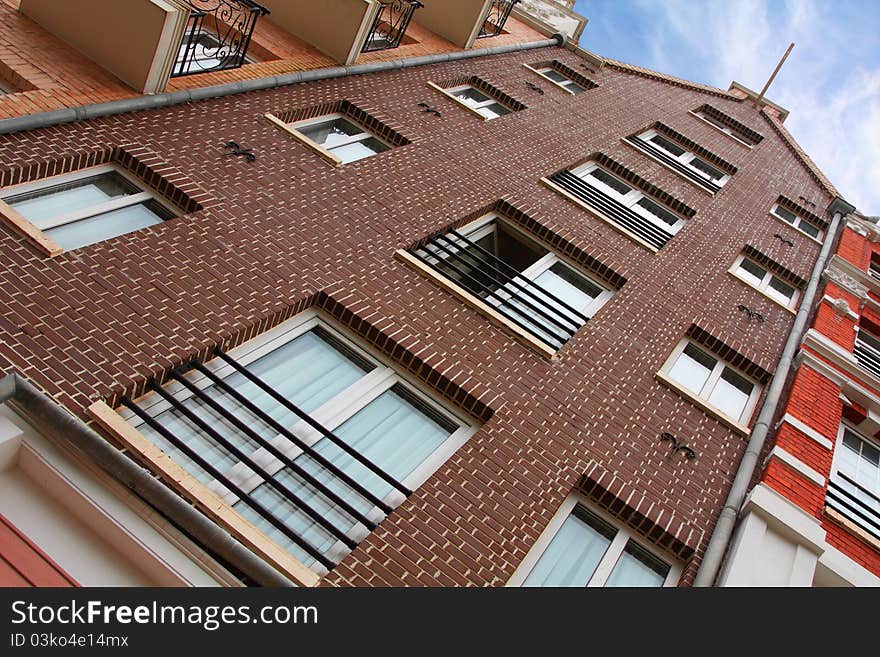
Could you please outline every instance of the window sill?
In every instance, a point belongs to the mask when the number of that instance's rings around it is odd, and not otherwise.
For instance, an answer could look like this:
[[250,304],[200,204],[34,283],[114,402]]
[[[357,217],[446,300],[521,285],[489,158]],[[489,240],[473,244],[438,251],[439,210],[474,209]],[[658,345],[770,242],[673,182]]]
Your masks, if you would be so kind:
[[622,138],[621,141],[637,152],[649,158],[675,174],[679,177],[698,189],[712,197],[724,190],[724,185],[716,192],[711,191],[697,182],[683,175],[678,171],[653,155],[643,150],[634,144],[630,142],[625,138]]
[[832,508],[825,506],[824,513],[830,520],[839,525],[849,532],[855,535],[860,539],[870,545],[875,549],[880,550],[880,540],[872,535],[855,523],[839,512]]
[[[615,222],[605,216],[599,211],[566,191],[545,177],[541,177],[540,181],[549,188],[563,196],[580,207],[586,210],[611,227],[650,252],[656,254],[660,250],[641,239],[633,233],[620,226]],[[673,235],[670,240],[675,236]]]
[[657,380],[671,389],[689,400],[696,406],[740,435],[746,437],[750,435],[751,431],[748,427],[734,420],[725,414],[719,409],[710,404],[673,380],[662,372],[658,372],[654,375]]
[[553,360],[557,359],[557,350],[536,338],[508,320],[494,308],[460,286],[451,281],[423,263],[406,251],[398,249],[395,253],[395,258],[408,265],[463,301],[485,316],[495,324],[512,334],[515,338],[547,359]]
[[0,217],[4,222],[18,233],[23,236],[44,255],[54,257],[64,252],[64,250],[60,245],[48,236],[22,215],[1,199],[0,202]]
[[751,290],[758,293],[768,300],[772,302],[792,315],[796,315],[796,309],[790,307],[761,290],[753,286],[748,282],[740,277],[732,271],[728,269],[728,273],[736,280],[746,286]]
[[690,110],[689,114],[721,133],[725,135],[737,143],[749,149],[750,150],[754,148],[754,145],[750,144],[735,136],[729,134],[709,121]]
[[[485,121],[494,120],[481,114],[474,108],[461,101],[461,100],[441,87],[432,82],[427,82],[428,86],[442,94],[446,97],[467,110],[482,120]],[[493,118],[503,118],[503,116]],[[496,100],[495,102],[500,102]]]
[[335,167],[340,167],[344,164],[342,160],[328,150],[317,144],[272,114],[268,113],[264,115],[268,121],[289,136],[300,142],[319,155]]

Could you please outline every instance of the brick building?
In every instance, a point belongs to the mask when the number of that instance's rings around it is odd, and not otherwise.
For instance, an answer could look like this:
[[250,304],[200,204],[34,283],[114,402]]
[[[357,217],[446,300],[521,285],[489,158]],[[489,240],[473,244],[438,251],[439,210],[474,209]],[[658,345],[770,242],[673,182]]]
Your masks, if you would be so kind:
[[[51,79],[69,88],[44,94],[20,91],[0,101],[8,119],[0,122],[0,251],[3,267],[0,355],[4,389],[0,516],[5,537],[0,581],[214,585],[291,582],[302,585],[691,585],[698,572],[797,318],[808,312],[812,275],[846,204],[783,127],[787,111],[735,83],[725,92],[590,54],[498,2],[463,2],[465,26],[445,24],[437,3],[424,0],[395,48],[367,52],[382,3],[369,4],[345,50],[314,31],[284,29],[286,4],[277,1],[255,25],[253,43],[277,55],[289,41],[289,56],[196,75],[165,77],[163,90],[119,82],[93,52],[86,67],[120,87],[96,86],[85,102],[65,65]],[[839,541],[823,567],[844,582],[863,583],[872,567]],[[159,80],[181,59],[174,39],[164,59],[154,50],[144,79]],[[43,17],[26,24],[34,39],[60,39]],[[183,19],[166,11],[168,34],[185,36]],[[59,46],[74,68],[85,55]]]

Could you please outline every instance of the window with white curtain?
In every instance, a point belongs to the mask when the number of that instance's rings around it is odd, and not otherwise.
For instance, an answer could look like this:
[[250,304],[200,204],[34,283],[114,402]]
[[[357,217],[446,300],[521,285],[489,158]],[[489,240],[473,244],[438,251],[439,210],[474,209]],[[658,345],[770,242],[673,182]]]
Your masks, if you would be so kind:
[[703,178],[721,187],[730,179],[731,175],[719,169],[700,156],[677,143],[670,138],[652,129],[640,134],[639,138],[663,150],[673,159],[691,170]]
[[[231,351],[230,356],[364,457],[411,490],[423,483],[476,430],[470,423],[440,405],[370,353],[330,327],[310,311]],[[136,400],[141,409],[199,453],[238,487],[270,509],[273,515],[333,563],[338,563],[351,549],[287,499],[278,490],[199,429],[155,392]],[[204,366],[391,508],[403,502],[403,494],[217,357]],[[183,386],[175,381],[164,388],[196,415],[207,421],[277,480],[356,543],[370,533],[365,526],[233,426]],[[307,472],[373,522],[379,523],[386,515],[286,437],[270,429],[207,377],[190,371],[189,381],[244,421]],[[140,431],[279,544],[321,575],[329,570],[202,469],[129,410],[119,412]]]
[[354,162],[388,150],[392,147],[349,117],[338,113],[291,123],[290,127],[307,138],[313,143],[330,152],[343,163]]
[[686,339],[679,343],[660,371],[660,377],[673,383],[678,388],[740,426],[747,426],[760,395],[761,387],[758,383],[696,343]]
[[81,170],[73,173],[5,188],[0,195],[4,201],[23,217],[66,250],[76,249],[157,224],[174,216],[173,212],[162,204],[151,191],[146,191],[127,173],[110,165],[105,165]]
[[576,494],[567,499],[511,578],[507,585],[531,587],[652,587],[675,586],[681,570],[675,562],[649,547],[633,531],[606,515],[591,508]]
[[534,70],[547,79],[572,94],[579,94],[585,91],[585,89],[567,76],[554,68],[550,67],[542,67]]
[[511,113],[513,110],[490,96],[484,92],[470,85],[465,85],[447,89],[446,92],[459,102],[464,105],[472,109],[488,120],[494,119],[502,116]]

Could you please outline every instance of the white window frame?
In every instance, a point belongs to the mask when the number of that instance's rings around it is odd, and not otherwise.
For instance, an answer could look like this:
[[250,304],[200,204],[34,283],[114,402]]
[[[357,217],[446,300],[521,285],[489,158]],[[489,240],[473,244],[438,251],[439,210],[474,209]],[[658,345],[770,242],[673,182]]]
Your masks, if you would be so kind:
[[[340,113],[332,113],[287,124],[290,129],[296,131],[300,138],[319,150],[329,154],[343,164],[352,164],[358,161],[381,154],[384,150],[357,160],[344,161],[333,152],[342,147],[369,139],[375,139],[387,146],[387,150],[391,150],[394,146],[370,131],[350,116]],[[343,119],[356,127],[360,128],[362,132],[350,136],[330,147],[317,143],[301,131],[301,129],[338,120]]]
[[[533,71],[554,85],[572,95],[577,95],[577,92],[570,90],[571,85],[581,90],[581,94],[587,89],[573,80],[567,75],[556,69],[551,66],[545,66],[547,67],[538,68],[528,67]],[[555,80],[548,75],[549,72],[553,72],[567,79],[565,80],[567,81],[561,82]]]
[[[558,255],[542,244],[538,243],[539,248],[547,249],[547,253],[519,274],[532,281],[557,264],[561,264],[582,278],[598,287],[602,290],[581,313],[590,320],[613,295],[613,290],[609,289],[607,284],[587,273],[579,266]],[[536,243],[536,240],[515,227],[500,214],[492,212],[456,230],[471,241],[475,242],[495,232],[499,222],[504,223],[504,228],[515,234],[520,241]],[[457,239],[451,235],[452,245],[447,245],[450,250],[457,251],[456,247],[465,248],[466,244],[458,244]],[[447,258],[437,258],[424,248],[428,254],[427,260],[433,264],[443,261]],[[507,293],[504,287],[498,289],[498,295],[517,296],[515,290]],[[490,299],[483,299],[485,303],[491,306],[499,303]]]
[[[654,129],[652,129],[638,135],[639,138],[657,148],[659,148],[666,154],[680,163],[684,165],[703,179],[719,187],[723,187],[730,179],[731,175],[725,172],[719,167],[681,145],[673,138]],[[655,136],[659,136],[674,143],[685,152],[680,155],[677,155],[665,149],[655,142],[650,140]],[[719,179],[710,178],[705,172],[690,163],[696,159],[703,161],[708,165],[722,173],[722,177]]]
[[[733,366],[696,341],[685,337],[678,343],[657,374],[658,378],[681,394],[687,397],[696,404],[733,428],[745,434],[750,434],[748,425],[752,418],[763,389],[761,384],[738,368]],[[708,401],[725,368],[728,368],[754,385],[742,412],[738,418],[732,417]],[[689,344],[693,344],[696,348],[710,356],[716,361],[705,383],[699,392],[693,392],[668,374],[684,350]]]
[[868,273],[872,278],[876,280],[880,280],[880,263],[875,262],[873,259],[869,262]]
[[[776,275],[765,266],[759,263],[745,254],[739,254],[728,271],[734,276],[759,292],[770,300],[788,310],[794,312],[800,298],[800,290],[793,284]],[[784,302],[769,292],[771,283],[773,279],[777,279],[794,290],[792,297],[788,303]],[[747,260],[766,272],[760,281],[756,284],[753,278],[742,273],[740,270],[742,263]]]
[[582,494],[574,493],[566,498],[553,517],[505,585],[509,587],[521,587],[564,523],[578,505],[582,506],[617,530],[615,535],[586,586],[588,588],[604,586],[623,553],[627,543],[631,540],[648,553],[669,566],[669,571],[661,587],[675,587],[681,576],[682,568],[678,560],[662,552],[620,521],[592,504]]
[[[144,190],[144,183],[122,168],[111,164],[106,164],[83,169],[73,172],[49,177],[3,188],[0,192],[0,197],[4,202],[9,198],[22,194],[44,190],[57,185],[70,183],[100,175],[116,173],[141,191],[77,210],[38,220],[32,220],[17,212],[30,226],[44,234],[47,239],[52,239],[44,231],[123,208],[151,201],[155,202],[172,215],[176,215],[180,212],[155,193]],[[98,240],[80,248],[100,243],[107,240]]]
[[[617,201],[667,233],[672,237],[678,233],[684,225],[686,220],[679,214],[667,206],[637,189],[631,184],[597,163],[589,162],[573,169],[569,172],[577,176],[593,188]],[[673,226],[668,224],[639,204],[641,198],[645,198],[661,207],[679,219]],[[628,193],[622,194],[589,174],[596,169],[600,169],[631,189]],[[601,216],[606,217],[599,210],[595,210],[590,206],[592,211],[599,212]],[[636,235],[632,235],[637,239],[642,240]],[[609,221],[613,220],[605,218]]]
[[741,145],[751,149],[756,145],[749,141],[737,131],[730,127],[722,123],[717,119],[713,117],[701,110],[691,110],[690,114],[700,120],[726,135]]
[[[841,457],[842,450],[847,449],[843,444],[844,431],[848,430],[853,433],[860,439],[878,449],[880,449],[880,443],[875,438],[865,435],[851,424],[847,422],[841,422],[835,444],[830,473],[830,480],[833,480],[838,473]],[[855,483],[857,487],[868,488],[864,484],[857,482],[855,478],[847,474],[846,477]],[[880,485],[877,490],[872,492],[877,498],[880,498]],[[862,503],[871,508],[876,508],[866,502],[860,498]],[[859,524],[845,515],[847,519],[857,525]],[[876,504],[877,500],[871,500]],[[880,515],[880,509],[876,512]],[[860,495],[862,491],[858,491]]]
[[[505,107],[512,114],[515,110],[499,100],[495,99],[491,94],[472,85],[467,84],[448,88],[443,90],[447,95],[460,104],[471,110],[485,120],[492,120],[500,118],[506,115],[499,115],[492,117],[485,116],[479,113],[479,109],[495,104]],[[467,104],[455,94],[468,89],[472,89],[488,97],[489,100],[480,102],[474,105]]]
[[[795,215],[797,219],[795,223],[790,222],[790,221],[776,212],[780,205],[779,203],[774,203],[769,212],[771,216],[781,221],[790,227],[794,228],[804,235],[808,238],[818,243],[822,243],[825,235],[825,231],[797,213],[784,208],[787,211]],[[803,222],[818,230],[818,235],[814,236],[805,231],[800,227]]]
[[[246,366],[315,328],[319,327],[359,357],[373,365],[374,369],[310,413],[311,417],[331,432],[395,385],[400,384],[422,404],[445,419],[459,427],[400,483],[412,491],[418,488],[438,469],[478,430],[477,424],[461,415],[453,412],[434,400],[424,386],[401,374],[391,367],[371,348],[366,348],[341,331],[314,310],[307,310],[228,352],[241,365]],[[225,470],[224,474],[245,492],[249,493],[265,482],[261,476],[250,471],[244,463],[239,461]],[[153,391],[137,400],[139,407],[153,417],[172,408],[171,404]],[[261,447],[248,455],[272,476],[287,467],[265,449]],[[310,447],[324,436],[301,419],[288,429]],[[303,451],[281,434],[269,441],[290,459],[296,459]],[[220,358],[214,358],[203,365],[221,379],[233,374],[236,370]],[[205,485],[230,506],[237,501],[237,496],[215,479]],[[171,382],[163,388],[181,402],[193,397],[192,392],[178,382]],[[331,560],[339,560],[351,550],[339,540],[325,554]],[[137,430],[145,423],[128,408],[121,407],[116,411]],[[356,522],[347,535],[358,543],[371,533],[364,525]],[[209,378],[197,372],[187,376],[188,380],[200,390],[213,385]],[[406,499],[400,491],[392,489],[382,500],[393,509]],[[366,514],[367,518],[378,523],[386,516],[376,507]],[[310,569],[321,574],[327,570],[317,561]]]

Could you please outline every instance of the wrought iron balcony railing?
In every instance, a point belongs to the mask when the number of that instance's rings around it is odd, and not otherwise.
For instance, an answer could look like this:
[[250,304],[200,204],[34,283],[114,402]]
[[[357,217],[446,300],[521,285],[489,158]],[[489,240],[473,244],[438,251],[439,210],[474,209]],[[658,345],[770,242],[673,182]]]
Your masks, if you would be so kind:
[[365,52],[397,48],[401,42],[415,11],[425,5],[417,0],[381,0],[381,5],[361,52]]
[[478,38],[497,36],[502,33],[505,24],[513,8],[520,0],[493,0],[488,13],[478,36]]
[[238,68],[248,61],[247,51],[258,18],[269,13],[268,9],[250,0],[184,0],[192,9],[184,36],[177,55],[171,77]]

